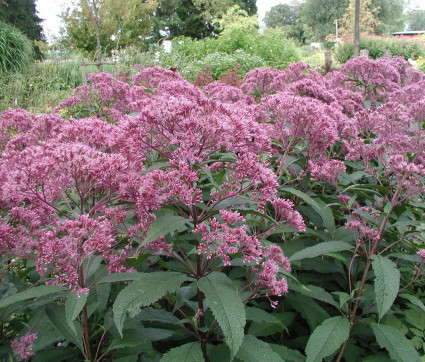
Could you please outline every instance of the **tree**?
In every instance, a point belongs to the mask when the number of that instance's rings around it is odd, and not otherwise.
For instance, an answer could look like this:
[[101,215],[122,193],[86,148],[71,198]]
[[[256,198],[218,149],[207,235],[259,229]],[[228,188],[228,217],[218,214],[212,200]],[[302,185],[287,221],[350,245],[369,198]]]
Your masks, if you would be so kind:
[[151,44],[157,42],[164,38],[171,39],[180,36],[190,37],[196,39],[201,39],[212,36],[216,36],[221,30],[215,25],[215,19],[220,19],[232,6],[237,5],[246,12],[250,16],[257,13],[256,0],[159,0],[159,4],[157,9],[153,18],[154,24],[152,36],[150,39]]
[[417,9],[410,11],[407,15],[408,30],[412,31],[425,30],[425,10],[422,10]]
[[30,40],[43,40],[42,28],[41,23],[42,21],[37,14],[35,0],[2,0],[0,3],[0,21],[2,21],[13,26],[25,34]]
[[323,41],[327,35],[334,32],[335,20],[340,19],[344,15],[349,4],[349,0],[341,0],[337,1],[333,0],[307,0],[301,8],[301,22],[311,28],[312,34],[312,40],[319,41]]
[[372,7],[376,9],[375,14],[376,18],[382,22],[375,28],[375,33],[379,35],[386,34],[397,31],[403,31],[405,26],[405,17],[403,12],[405,5],[405,0],[371,0]]
[[304,44],[306,40],[307,36],[308,28],[301,20],[301,3],[295,1],[291,4],[279,4],[271,8],[266,14],[264,20],[267,28],[276,28],[278,27],[283,28],[288,37],[296,39],[302,44]]
[[96,21],[93,4],[95,4],[98,10],[99,22],[99,36],[102,50],[108,52],[113,49],[121,48],[132,45],[143,46],[143,38],[147,36],[153,23],[151,17],[158,4],[154,1],[147,2],[138,0],[79,0],[77,8],[69,9],[61,16],[65,23],[66,36],[63,42],[73,47],[90,53],[94,53],[96,49]]
[[356,6],[359,6],[359,20],[360,32],[363,34],[374,34],[376,29],[381,23],[381,22],[376,15],[380,8],[373,7],[371,0],[363,0],[358,3],[356,2],[360,0],[351,0],[346,12],[342,18],[340,22],[340,27],[339,31],[342,36],[353,37],[354,35],[354,26],[355,22]]
[[300,7],[296,5],[282,4],[278,4],[270,9],[270,11],[266,12],[264,20],[265,25],[269,28],[273,28],[296,24],[300,19]]

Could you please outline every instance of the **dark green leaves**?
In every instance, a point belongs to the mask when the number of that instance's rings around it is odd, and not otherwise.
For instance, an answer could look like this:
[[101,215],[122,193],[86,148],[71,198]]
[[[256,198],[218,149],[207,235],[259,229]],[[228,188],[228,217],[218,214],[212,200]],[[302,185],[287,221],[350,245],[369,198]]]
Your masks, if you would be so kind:
[[306,348],[307,362],[313,362],[320,361],[324,358],[334,353],[349,336],[350,328],[350,324],[348,320],[340,315],[336,317],[333,317],[326,320],[314,330],[309,339]]
[[246,322],[244,306],[238,292],[232,286],[232,281],[225,274],[218,272],[214,272],[198,280],[198,287],[205,295],[206,300],[223,332],[225,337],[225,343],[229,346],[231,354],[231,360],[235,355],[241,346],[244,336],[244,327]]
[[332,252],[336,252],[353,249],[353,246],[347,243],[339,241],[329,241],[327,242],[323,242],[318,244],[301,250],[292,255],[290,258],[291,261],[295,261],[304,259],[308,258],[312,258]]
[[236,358],[244,362],[262,362],[271,361],[276,362],[283,361],[279,355],[273,351],[269,344],[260,340],[255,337],[251,335],[246,335],[243,340],[243,342],[236,356]]
[[178,347],[173,348],[162,357],[161,362],[204,362],[204,360],[200,344],[196,342],[188,343]]
[[136,280],[122,290],[119,294],[113,306],[113,310],[115,318],[115,323],[119,332],[122,337],[122,330],[127,311],[134,316],[138,313],[140,307],[147,306],[155,302],[168,293],[176,291],[187,278],[185,274],[174,272],[153,272],[151,273],[141,273],[140,278]]
[[372,265],[375,275],[375,292],[378,311],[379,315],[380,320],[391,307],[398,293],[400,280],[400,273],[395,264],[389,259],[375,254],[372,258]]
[[145,240],[141,243],[144,245],[154,240],[171,232],[178,230],[180,231],[186,229],[185,224],[190,223],[189,220],[180,216],[172,215],[161,215],[163,216],[158,216],[156,220],[151,224],[149,228]]
[[62,292],[66,290],[66,288],[57,286],[49,285],[41,285],[43,286],[38,286],[27,290],[23,292],[13,295],[0,301],[0,308],[3,308],[15,303],[28,300],[34,298],[43,297],[50,294]]
[[372,329],[376,337],[377,342],[381,348],[385,348],[389,353],[391,358],[396,361],[401,362],[420,362],[421,360],[412,344],[408,341],[406,337],[398,330],[392,327],[386,325],[378,324],[371,324]]

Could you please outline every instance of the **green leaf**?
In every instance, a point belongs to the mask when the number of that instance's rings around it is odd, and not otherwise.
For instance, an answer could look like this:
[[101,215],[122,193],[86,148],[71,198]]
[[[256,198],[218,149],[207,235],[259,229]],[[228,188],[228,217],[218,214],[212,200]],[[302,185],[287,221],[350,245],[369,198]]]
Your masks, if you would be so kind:
[[262,341],[251,335],[245,335],[243,342],[237,354],[236,353],[236,358],[244,362],[260,362],[271,361],[275,362],[284,361],[278,354],[274,352],[268,343]]
[[379,315],[380,320],[391,307],[398,293],[400,281],[400,273],[395,264],[388,258],[377,255],[372,255],[372,265],[375,275],[375,280],[374,282],[377,307]]
[[68,297],[65,303],[65,310],[66,320],[69,326],[75,331],[74,328],[73,322],[78,316],[85,305],[87,300],[88,296],[89,293],[83,294],[85,293],[82,293],[78,296],[77,292],[69,292]]
[[335,223],[333,215],[332,210],[323,203],[323,201],[314,199],[302,191],[291,188],[285,188],[281,191],[286,192],[298,197],[304,201],[313,208],[316,213],[320,216],[323,222],[323,226],[328,229],[331,235],[335,234],[334,233],[335,227]]
[[119,293],[113,306],[113,311],[115,318],[115,323],[120,334],[122,337],[122,331],[123,325],[127,312],[134,314],[138,312],[140,307],[147,306],[155,302],[168,293],[175,292],[183,282],[187,280],[187,276],[184,274],[176,272],[161,272],[144,273],[136,280],[126,287]]
[[306,348],[307,362],[313,362],[320,361],[324,358],[334,353],[349,336],[350,328],[350,324],[348,320],[340,315],[336,317],[333,317],[326,320],[314,330],[309,339]]
[[287,348],[286,346],[274,344],[270,344],[270,346],[274,352],[281,356],[281,358],[288,362],[304,362],[306,357],[302,355],[299,351]]
[[317,286],[311,285],[306,285],[305,288],[300,287],[291,283],[290,282],[289,288],[290,290],[295,291],[307,296],[324,302],[334,306],[339,309],[339,304],[333,298],[331,294],[327,292],[322,288]]
[[309,258],[313,258],[325,254],[332,252],[337,252],[346,250],[350,250],[354,248],[353,246],[345,242],[337,241],[330,241],[326,242],[323,242],[310,247],[304,249],[297,252],[290,257],[290,261],[295,261],[304,259]]
[[199,289],[205,294],[205,298],[225,336],[225,343],[229,346],[232,360],[243,342],[244,328],[246,321],[245,312],[243,303],[237,291],[233,288],[231,280],[224,273],[214,272],[200,279],[197,284]]
[[285,325],[278,319],[272,314],[267,312],[263,309],[250,307],[246,311],[246,320],[252,320],[253,322],[250,327],[248,333],[257,337],[260,336],[267,336],[281,331],[286,329]]
[[150,226],[147,232],[146,238],[141,244],[141,246],[155,240],[160,237],[175,231],[182,231],[186,229],[185,224],[190,224],[189,220],[183,217],[174,215],[162,215],[157,217],[157,218]]
[[412,295],[405,293],[401,293],[403,294],[399,294],[399,297],[401,297],[408,300],[414,305],[418,307],[424,312],[425,312],[425,306],[422,302],[421,300],[420,300],[416,297]]
[[148,308],[145,308],[139,313],[138,318],[139,320],[149,322],[157,322],[167,324],[176,324],[180,321],[179,320],[175,315],[163,309],[157,309],[150,307],[146,307]]
[[143,275],[143,273],[135,273],[128,272],[124,273],[115,273],[108,275],[101,279],[98,283],[109,283],[125,281],[132,281],[137,279]]
[[306,320],[311,330],[315,329],[315,328],[325,320],[329,318],[329,314],[317,303],[311,298],[303,295],[288,294],[285,298],[286,302],[292,306],[296,311],[300,313],[302,317]]
[[197,341],[192,343],[188,343],[178,347],[172,349],[163,355],[161,362],[204,362],[203,354],[200,345]]
[[37,286],[25,291],[11,296],[0,301],[0,308],[3,308],[15,303],[35,298],[42,297],[50,294],[64,292],[62,291],[68,290],[64,287],[49,285],[43,285],[41,286]]
[[406,337],[398,330],[392,327],[385,325],[372,323],[371,326],[374,333],[377,341],[380,347],[386,349],[389,353],[391,358],[396,361],[403,362],[420,362],[421,360],[414,347]]
[[68,324],[66,318],[65,310],[64,306],[54,305],[46,305],[46,314],[51,322],[55,327],[60,334],[67,340],[73,343],[82,351],[84,351],[82,339],[82,333],[81,328],[76,321],[72,329]]

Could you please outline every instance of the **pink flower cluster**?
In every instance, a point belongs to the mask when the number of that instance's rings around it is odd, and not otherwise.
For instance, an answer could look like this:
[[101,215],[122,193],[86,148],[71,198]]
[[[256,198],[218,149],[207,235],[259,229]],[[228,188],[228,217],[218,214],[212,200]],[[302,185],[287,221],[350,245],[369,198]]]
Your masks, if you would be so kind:
[[[305,224],[291,201],[277,198],[285,171],[294,178],[309,177],[312,181],[323,180],[333,187],[347,170],[344,161],[361,162],[372,176],[378,165],[391,184],[400,189],[400,197],[410,197],[424,191],[425,138],[421,123],[425,118],[425,77],[399,58],[374,60],[359,57],[346,63],[340,70],[321,76],[305,64],[295,63],[283,71],[269,68],[257,69],[247,73],[240,88],[215,82],[201,89],[186,81],[177,73],[157,67],[144,69],[135,75],[129,84],[106,73],[91,75],[91,85],[77,88],[74,95],[59,106],[57,110],[76,117],[65,119],[58,114],[34,115],[20,109],[5,112],[0,117],[0,205],[4,211],[0,220],[0,253],[35,259],[38,273],[53,276],[49,283],[57,283],[81,292],[86,288],[81,272],[83,261],[96,255],[102,256],[110,272],[127,270],[125,260],[138,254],[157,210],[167,207],[195,224],[195,231],[203,235],[198,250],[208,258],[222,258],[225,265],[231,264],[233,255],[242,255],[244,261],[256,264],[258,281],[268,295],[281,295],[287,288],[284,279],[278,277],[279,269],[289,270],[289,263],[278,247],[264,248],[259,241],[259,235],[249,229],[243,216],[233,209],[247,201],[256,212],[264,212],[273,204],[275,217],[280,224],[304,231]],[[353,213],[349,227],[373,238],[375,230]],[[153,252],[170,255],[173,247],[162,238],[143,246]],[[235,204],[225,204],[232,199],[240,200]],[[213,218],[220,208],[220,217]]]
[[27,333],[22,337],[18,339],[13,340],[11,344],[11,346],[18,361],[22,361],[27,359],[34,355],[33,348],[33,344],[36,339],[37,339],[37,335],[33,333],[34,334],[29,334]]

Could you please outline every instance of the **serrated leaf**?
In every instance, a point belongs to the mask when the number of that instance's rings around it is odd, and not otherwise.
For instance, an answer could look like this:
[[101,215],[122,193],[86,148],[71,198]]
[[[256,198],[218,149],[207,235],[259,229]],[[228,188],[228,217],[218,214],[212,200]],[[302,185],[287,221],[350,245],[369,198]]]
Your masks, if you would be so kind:
[[334,353],[349,336],[350,328],[350,324],[348,320],[340,315],[336,317],[333,317],[326,320],[314,330],[309,339],[306,348],[307,362],[311,362],[322,361],[322,359]]
[[259,308],[255,308],[251,307],[246,309],[246,320],[252,320],[253,322],[250,327],[248,333],[257,337],[260,336],[267,336],[282,331],[287,327],[277,318],[272,314],[265,311]]
[[401,332],[394,328],[386,325],[372,323],[371,326],[374,333],[377,341],[380,347],[386,349],[389,353],[391,358],[396,361],[401,362],[420,362],[421,360],[414,347],[409,341]]
[[166,294],[176,291],[183,282],[187,280],[187,275],[176,272],[161,272],[144,273],[136,280],[126,287],[119,293],[113,306],[113,311],[115,318],[115,324],[121,336],[123,325],[127,312],[136,310],[141,307],[150,305],[158,300]]
[[375,275],[374,286],[379,318],[380,320],[391,307],[398,293],[400,281],[400,273],[395,264],[388,258],[377,255],[372,255],[372,265]]
[[145,240],[140,244],[143,245],[155,240],[160,237],[168,234],[175,231],[181,231],[187,228],[186,227],[185,224],[190,224],[189,220],[183,217],[174,215],[162,215],[158,216],[156,220],[152,222],[147,232]]
[[233,288],[231,280],[224,273],[214,272],[200,279],[197,284],[199,289],[205,294],[205,298],[225,336],[225,343],[229,346],[232,360],[243,342],[244,328],[246,321],[245,312],[243,303],[237,291]]
[[41,286],[37,286],[25,291],[11,296],[4,299],[0,301],[0,308],[3,308],[15,303],[28,300],[34,298],[43,297],[50,294],[62,292],[68,290],[64,287],[49,285],[43,285]]
[[347,243],[339,241],[330,241],[326,242],[323,242],[313,246],[304,249],[297,252],[290,257],[290,261],[295,261],[304,259],[309,258],[313,258],[325,254],[332,252],[337,252],[346,250],[350,250],[354,248],[353,246]]
[[237,354],[236,353],[236,358],[244,362],[260,362],[271,361],[275,362],[284,361],[278,354],[274,352],[268,343],[262,341],[251,335],[245,335],[243,342]]
[[78,316],[82,310],[86,303],[89,293],[82,293],[79,295],[75,292],[69,292],[68,297],[65,303],[65,310],[66,320],[69,326],[75,331],[74,327],[73,322]]
[[173,348],[169,352],[165,353],[161,359],[161,362],[204,362],[204,360],[200,344],[197,341],[192,343],[188,343],[178,347]]

